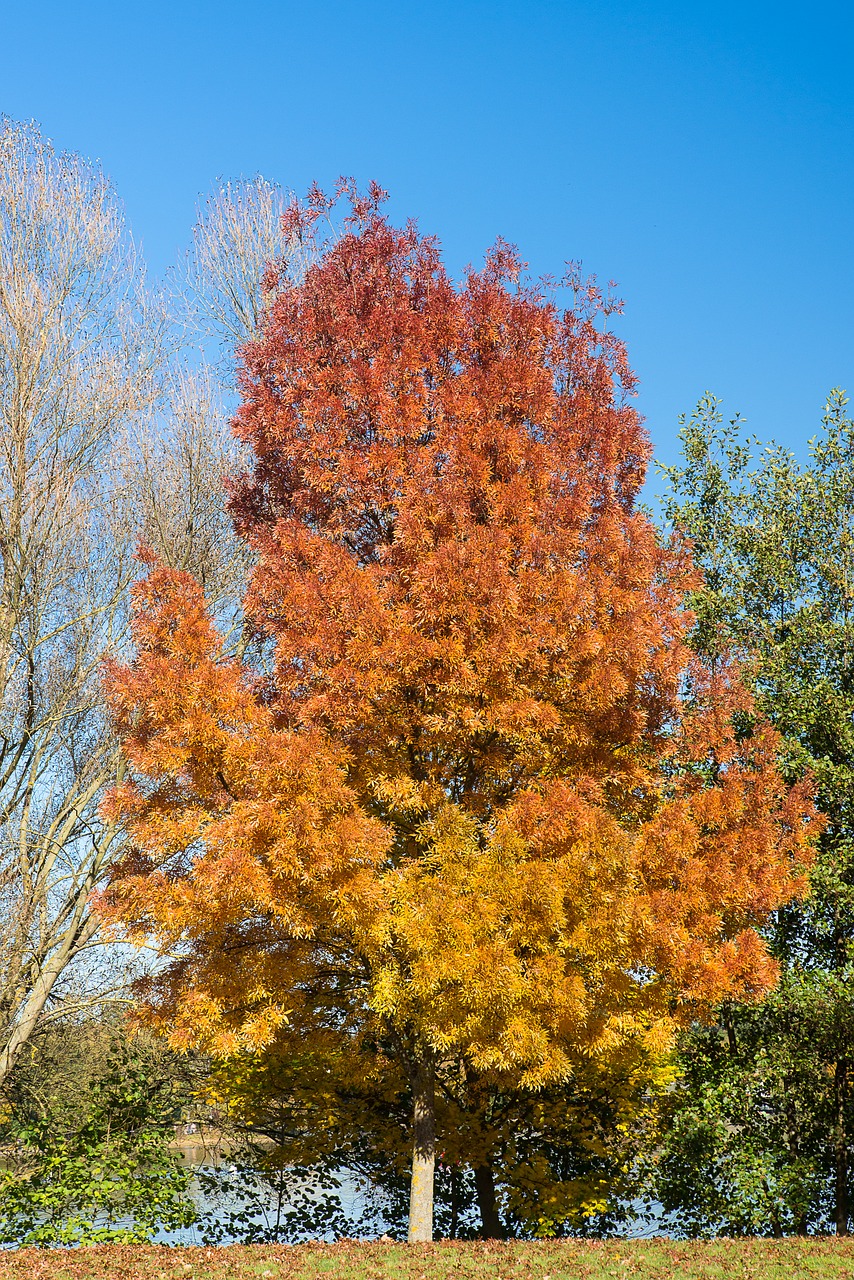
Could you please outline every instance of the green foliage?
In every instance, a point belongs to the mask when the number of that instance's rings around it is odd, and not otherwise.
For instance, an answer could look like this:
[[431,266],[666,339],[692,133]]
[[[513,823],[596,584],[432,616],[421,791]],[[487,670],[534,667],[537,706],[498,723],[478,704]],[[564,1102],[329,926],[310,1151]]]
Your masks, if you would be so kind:
[[[667,1108],[670,1125],[658,1165],[658,1196],[681,1235],[778,1235],[828,1230],[834,1219],[835,1146],[831,1140],[838,1120],[838,1064],[846,1055],[854,1011],[852,984],[829,973],[789,974],[771,997],[757,1007],[735,1005],[721,1010],[719,1026],[695,1029],[682,1045],[683,1074]],[[854,1106],[847,1096],[841,1115],[846,1133],[854,1129]]]
[[802,466],[789,451],[746,439],[739,418],[725,423],[718,400],[707,394],[682,429],[684,462],[662,470],[670,483],[664,509],[672,525],[689,536],[706,580],[691,602],[697,616],[694,646],[714,661],[728,651],[740,656],[751,679],[759,708],[785,736],[785,768],[791,779],[811,773],[824,821],[808,899],[777,912],[765,934],[783,973],[780,990],[758,1007],[723,1009],[717,1030],[696,1029],[682,1040],[685,1079],[675,1095],[671,1129],[661,1161],[659,1194],[684,1232],[774,1233],[848,1227],[852,1191],[850,1147],[854,1128],[851,1088],[854,993],[854,428],[843,392],[835,390],[827,402],[822,432],[810,442],[809,462]]
[[[150,1240],[158,1228],[175,1229],[195,1221],[196,1211],[188,1192],[192,1174],[168,1148],[177,1114],[174,1081],[163,1069],[163,1054],[153,1047],[129,1040],[115,1029],[67,1027],[31,1047],[7,1088],[2,1137],[9,1155],[0,1182],[0,1240],[7,1244],[70,1245]],[[86,1063],[85,1046],[92,1051],[92,1062]],[[75,1029],[80,1040],[77,1049],[73,1047]],[[59,1066],[65,1048],[68,1061]]]

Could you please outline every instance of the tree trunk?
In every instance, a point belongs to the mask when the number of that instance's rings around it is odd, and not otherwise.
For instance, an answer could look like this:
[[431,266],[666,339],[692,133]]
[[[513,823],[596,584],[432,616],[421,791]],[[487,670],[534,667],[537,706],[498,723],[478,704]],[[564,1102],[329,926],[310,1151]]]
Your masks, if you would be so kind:
[[413,1111],[413,1150],[408,1239],[410,1243],[431,1241],[433,1237],[433,1209],[435,1146],[435,1079],[432,1055],[427,1052],[417,1062],[412,1073]]
[[835,1123],[834,1146],[835,1168],[835,1227],[837,1236],[848,1236],[850,1214],[848,1189],[849,1157],[846,1128],[846,1108],[848,1083],[847,1070],[847,1060],[843,1058],[837,1061],[834,1076],[834,1095]]
[[[82,951],[97,931],[98,920],[91,914],[82,924],[77,920],[73,920],[64,939],[45,963],[27,995],[22,999],[15,1024],[8,1030],[6,1041],[0,1049],[0,1088],[6,1082],[22,1050],[31,1037],[48,1002],[56,983],[66,968]],[[78,913],[82,915],[86,906],[85,895],[78,903]]]
[[504,1239],[506,1234],[497,1209],[495,1186],[491,1165],[482,1165],[474,1168],[474,1177],[477,1197],[481,1218],[483,1239]]
[[449,1238],[453,1240],[457,1238],[459,1226],[460,1186],[460,1170],[458,1164],[453,1164],[450,1171],[451,1193],[451,1214],[449,1234]]

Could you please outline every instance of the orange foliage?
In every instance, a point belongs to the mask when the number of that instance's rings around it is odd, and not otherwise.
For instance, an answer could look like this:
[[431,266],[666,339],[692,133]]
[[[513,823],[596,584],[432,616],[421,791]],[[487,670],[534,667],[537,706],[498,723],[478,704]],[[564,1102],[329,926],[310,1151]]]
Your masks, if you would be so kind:
[[[753,926],[800,890],[816,820],[807,788],[783,784],[773,730],[755,722],[734,670],[701,671],[687,653],[684,593],[697,580],[684,547],[662,545],[637,503],[649,444],[627,396],[633,385],[620,341],[601,328],[602,298],[575,279],[575,304],[564,312],[548,294],[520,283],[520,262],[503,243],[458,288],[445,274],[436,242],[387,224],[376,191],[357,197],[344,231],[300,280],[272,279],[276,297],[261,337],[246,349],[238,433],[254,452],[253,471],[233,487],[232,514],[258,555],[245,606],[268,655],[255,669],[228,658],[192,579],[156,566],[135,590],[136,659],[108,670],[107,691],[125,746],[131,780],[113,792],[108,809],[125,823],[130,844],[103,909],[175,957],[149,990],[151,1013],[178,1043],[199,1042],[219,1052],[268,1043],[284,1020],[307,1026],[333,1016],[359,1027],[380,1022],[405,1054],[415,1045],[534,1086],[566,1076],[577,1054],[617,1053],[628,1039],[665,1043],[675,1021],[724,997],[761,994],[775,979],[774,966]],[[328,203],[315,191],[307,208],[294,208],[284,232],[314,239]]]

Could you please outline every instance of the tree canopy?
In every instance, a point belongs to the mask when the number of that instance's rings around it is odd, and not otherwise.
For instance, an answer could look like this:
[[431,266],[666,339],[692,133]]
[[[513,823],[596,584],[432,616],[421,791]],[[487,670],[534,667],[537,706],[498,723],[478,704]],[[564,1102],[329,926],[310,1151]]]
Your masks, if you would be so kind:
[[387,222],[377,188],[363,196],[348,188],[351,210],[338,237],[322,243],[320,230],[333,203],[316,190],[284,218],[283,237],[306,244],[311,265],[296,278],[272,269],[264,286],[271,303],[258,336],[245,347],[237,433],[252,453],[252,469],[232,486],[231,513],[257,559],[244,603],[252,635],[240,659],[228,657],[193,578],[155,564],[135,590],[135,658],[108,668],[107,691],[130,769],[107,810],[126,827],[129,845],[102,906],[138,937],[152,938],[173,957],[148,990],[149,1014],[173,1039],[226,1052],[268,1044],[282,1026],[384,1036],[411,1083],[414,1128],[410,1239],[431,1236],[435,1092],[487,1078],[530,1090],[571,1077],[578,1063],[668,1047],[675,1026],[727,997],[754,998],[773,985],[778,969],[756,927],[802,889],[816,823],[808,783],[784,781],[777,764],[780,742],[727,661],[702,662],[688,649],[685,593],[699,581],[680,541],[663,544],[638,503],[649,443],[629,399],[633,383],[623,347],[603,323],[613,305],[577,278],[570,307],[525,280],[517,254],[502,242],[458,285],[445,272],[436,241]]

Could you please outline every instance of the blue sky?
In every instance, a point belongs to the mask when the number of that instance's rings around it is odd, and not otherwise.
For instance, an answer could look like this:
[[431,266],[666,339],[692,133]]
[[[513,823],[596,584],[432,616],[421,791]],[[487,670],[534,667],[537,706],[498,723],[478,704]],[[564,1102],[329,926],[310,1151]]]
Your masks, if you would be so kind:
[[395,217],[416,216],[423,230],[439,234],[452,272],[478,260],[498,234],[516,243],[535,273],[558,273],[567,258],[618,284],[627,306],[620,328],[641,381],[639,399],[658,457],[673,459],[677,419],[708,387],[745,414],[752,429],[803,452],[831,385],[854,387],[854,15],[851,3],[799,5],[764,0],[559,2],[328,0],[298,5],[285,0],[152,0],[134,5],[94,0],[3,6],[0,111],[38,121],[59,146],[99,158],[123,197],[133,229],[156,273],[166,268],[187,241],[197,199],[216,178],[262,173],[298,190],[348,174],[386,186]]

